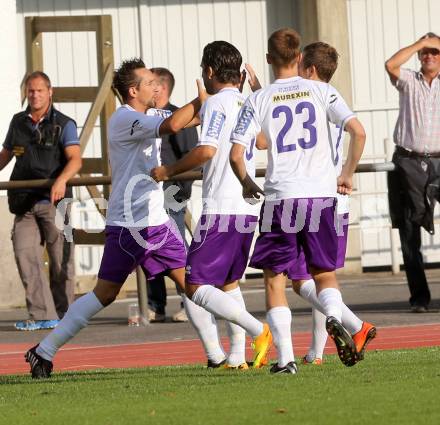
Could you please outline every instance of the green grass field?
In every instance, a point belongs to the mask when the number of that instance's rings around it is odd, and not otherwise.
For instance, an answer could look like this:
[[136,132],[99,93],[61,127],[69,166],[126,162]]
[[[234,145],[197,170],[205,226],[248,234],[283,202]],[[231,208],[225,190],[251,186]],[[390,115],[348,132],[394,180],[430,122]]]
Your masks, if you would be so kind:
[[33,381],[29,376],[0,376],[0,423],[11,425],[28,424],[62,425],[165,424],[204,424],[296,424],[300,425],[311,424],[440,424],[440,347],[424,349],[375,352],[367,353],[366,360],[351,368],[344,367],[335,356],[329,356],[322,367],[302,366],[298,375],[270,375],[267,369],[246,372],[207,370],[201,366],[159,367],[141,369],[109,370],[56,374],[49,381]]

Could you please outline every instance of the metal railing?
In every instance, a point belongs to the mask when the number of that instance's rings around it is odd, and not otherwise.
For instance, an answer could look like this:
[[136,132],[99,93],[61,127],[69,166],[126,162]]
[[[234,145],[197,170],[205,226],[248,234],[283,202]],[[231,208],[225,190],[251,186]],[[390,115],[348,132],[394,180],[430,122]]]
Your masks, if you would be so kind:
[[[36,180],[20,180],[0,182],[0,190],[31,188],[48,188],[52,186],[56,179],[38,179]],[[111,176],[88,176],[86,177],[76,177],[71,179],[67,182],[67,186],[73,187],[93,185],[111,185]],[[392,162],[386,162],[382,163],[375,163],[357,164],[356,173],[388,172],[392,171],[396,168]],[[202,180],[202,173],[199,171],[190,171],[174,176],[172,181],[187,181]],[[265,175],[266,169],[262,168],[256,169],[256,177],[264,177]]]

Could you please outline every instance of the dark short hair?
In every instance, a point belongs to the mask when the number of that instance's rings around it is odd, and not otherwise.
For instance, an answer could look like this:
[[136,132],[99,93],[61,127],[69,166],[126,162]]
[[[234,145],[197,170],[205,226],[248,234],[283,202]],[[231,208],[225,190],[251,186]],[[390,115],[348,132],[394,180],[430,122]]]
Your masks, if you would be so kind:
[[167,85],[168,89],[169,96],[171,96],[173,90],[175,85],[175,79],[172,73],[167,68],[159,67],[153,67],[155,68],[150,68],[150,71],[154,73],[154,74],[158,76],[161,83],[165,83]]
[[201,62],[201,66],[206,70],[210,66],[213,70],[217,79],[221,83],[228,83],[237,84],[240,82],[241,78],[240,68],[242,63],[242,57],[238,49],[231,44],[225,41],[215,41],[206,45],[203,50],[203,54]]
[[310,44],[304,47],[302,60],[303,64],[306,69],[315,66],[318,76],[322,81],[329,82],[337,68],[338,64],[338,58],[339,56],[335,48],[326,43],[318,41]]
[[120,94],[125,102],[128,98],[128,94],[129,88],[134,87],[138,87],[141,81],[134,71],[138,69],[146,68],[144,62],[139,58],[134,58],[123,61],[118,69],[114,71],[113,80],[113,86]]
[[300,49],[299,48],[301,40],[299,34],[294,29],[288,28],[281,28],[270,35],[268,42],[268,54],[273,64],[279,66],[287,65],[293,63],[298,57],[300,53]]
[[35,71],[26,76],[25,81],[25,87],[27,87],[27,85],[29,82],[30,81],[39,78],[43,79],[45,82],[47,87],[50,88],[51,88],[51,83],[50,79],[47,74],[42,71]]

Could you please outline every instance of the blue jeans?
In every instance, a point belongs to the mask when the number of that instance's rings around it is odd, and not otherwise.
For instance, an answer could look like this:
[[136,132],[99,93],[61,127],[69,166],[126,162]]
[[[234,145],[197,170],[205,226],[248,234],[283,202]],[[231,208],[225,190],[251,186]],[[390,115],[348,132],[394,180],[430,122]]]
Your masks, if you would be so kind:
[[[165,314],[166,300],[167,294],[164,276],[160,275],[151,280],[147,281],[147,291],[148,305],[150,309],[159,314]],[[187,245],[185,238],[185,207],[177,212],[171,209],[168,211],[170,218],[174,220],[182,236],[186,247]],[[180,288],[176,285],[177,292],[180,293]],[[183,302],[181,302],[181,308],[183,308]]]

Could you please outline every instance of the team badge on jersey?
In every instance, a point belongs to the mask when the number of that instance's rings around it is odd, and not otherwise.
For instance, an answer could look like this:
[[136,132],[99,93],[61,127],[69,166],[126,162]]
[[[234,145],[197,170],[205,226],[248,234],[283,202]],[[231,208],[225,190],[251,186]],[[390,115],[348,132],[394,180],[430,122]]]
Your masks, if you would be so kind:
[[207,136],[216,139],[218,139],[226,117],[225,114],[219,111],[213,111],[209,124],[207,132]]

